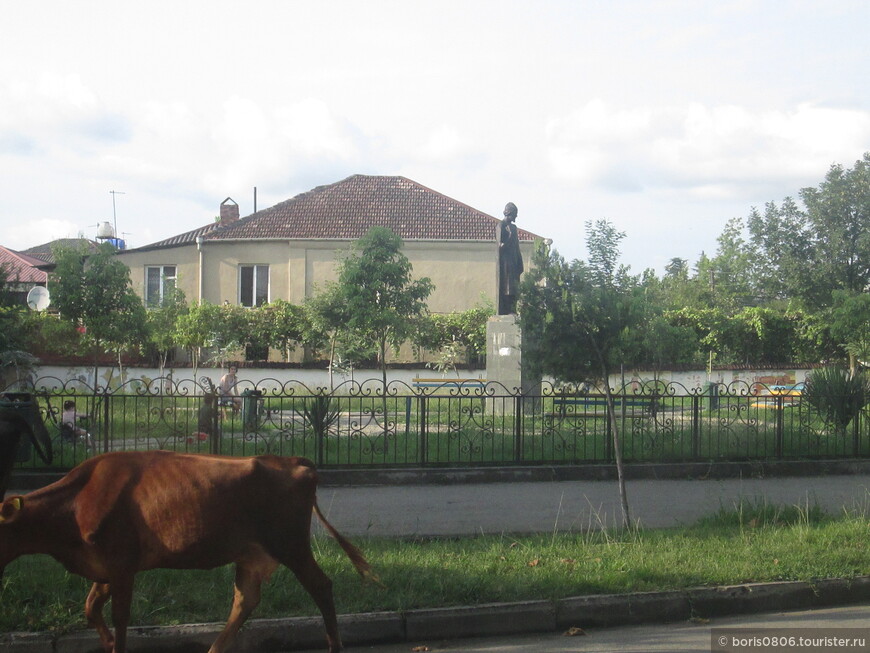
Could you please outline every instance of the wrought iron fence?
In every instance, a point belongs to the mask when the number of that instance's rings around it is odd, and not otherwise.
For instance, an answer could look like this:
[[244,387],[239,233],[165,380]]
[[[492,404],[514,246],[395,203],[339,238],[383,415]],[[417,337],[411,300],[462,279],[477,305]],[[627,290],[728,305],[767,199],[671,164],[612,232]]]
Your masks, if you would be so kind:
[[[694,389],[671,383],[632,384],[613,390],[614,420],[609,419],[604,394],[545,384],[539,394],[524,395],[495,383],[468,381],[417,384],[368,382],[348,382],[332,389],[269,380],[238,385],[239,405],[221,402],[210,382],[173,382],[170,378],[133,380],[111,390],[44,377],[33,385],[46,424],[54,439],[54,467],[66,469],[97,453],[122,450],[159,449],[238,456],[265,454],[306,456],[324,467],[382,466],[393,467],[607,463],[613,461],[612,428],[619,429],[624,459],[629,462],[665,462],[870,457],[870,407],[865,406],[843,432],[814,412],[796,389],[741,383]],[[82,426],[92,439],[64,434],[58,424],[64,401],[73,401]],[[18,464],[26,468],[43,466],[34,455]]]

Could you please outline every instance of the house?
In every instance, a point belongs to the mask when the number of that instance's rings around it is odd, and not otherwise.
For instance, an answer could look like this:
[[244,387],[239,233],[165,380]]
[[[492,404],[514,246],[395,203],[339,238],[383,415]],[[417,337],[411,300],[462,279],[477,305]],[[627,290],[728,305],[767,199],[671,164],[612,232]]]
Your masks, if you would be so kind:
[[[336,278],[337,255],[375,226],[387,227],[403,239],[403,253],[412,262],[414,278],[429,277],[436,286],[428,301],[430,312],[445,313],[470,309],[485,301],[497,306],[498,228],[501,220],[403,177],[355,175],[341,181],[317,188],[240,219],[238,205],[229,197],[220,205],[220,217],[214,223],[143,247],[120,252],[120,259],[130,268],[133,287],[148,305],[157,305],[169,284],[178,285],[188,300],[255,306],[281,298],[297,305],[317,291],[319,285]],[[529,262],[537,235],[520,228],[519,238],[524,259]]]
[[46,263],[43,259],[0,246],[0,266],[3,270],[6,284],[6,290],[11,296],[14,303],[24,305],[29,291],[36,286],[45,287],[47,282],[47,274],[41,267]]

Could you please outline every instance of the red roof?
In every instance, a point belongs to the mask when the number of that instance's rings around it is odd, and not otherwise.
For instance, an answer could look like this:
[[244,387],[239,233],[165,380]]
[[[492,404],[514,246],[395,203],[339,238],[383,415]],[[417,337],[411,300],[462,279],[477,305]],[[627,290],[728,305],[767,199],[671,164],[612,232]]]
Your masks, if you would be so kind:
[[47,280],[47,275],[45,271],[37,269],[36,266],[45,265],[45,261],[41,259],[37,258],[0,246],[0,266],[5,267],[7,281],[23,283],[45,284]]
[[[387,227],[404,240],[494,241],[500,220],[401,176],[380,176],[354,175],[342,181],[316,188],[226,225],[213,224],[142,248],[167,247],[195,241],[195,236],[202,236],[204,240],[297,239],[326,239],[355,240],[365,235],[372,226]],[[519,239],[530,241],[540,236],[519,228]]]

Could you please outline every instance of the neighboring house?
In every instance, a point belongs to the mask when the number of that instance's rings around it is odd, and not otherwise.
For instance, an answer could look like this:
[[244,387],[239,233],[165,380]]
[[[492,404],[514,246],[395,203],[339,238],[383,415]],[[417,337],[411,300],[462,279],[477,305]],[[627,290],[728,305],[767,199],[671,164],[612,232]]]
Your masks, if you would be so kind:
[[[255,306],[281,298],[297,305],[317,291],[318,286],[336,277],[337,255],[375,226],[388,227],[404,240],[403,252],[413,265],[413,277],[430,277],[435,287],[428,301],[430,312],[445,313],[470,309],[484,301],[497,306],[498,227],[501,220],[403,177],[355,175],[339,182],[317,188],[240,219],[238,205],[228,197],[220,206],[220,218],[214,223],[144,247],[119,252],[120,259],[130,268],[133,287],[148,305],[157,305],[169,285],[178,285],[188,300]],[[529,263],[537,235],[520,228],[519,235],[524,260]]]
[[46,286],[47,280],[47,273],[39,267],[45,265],[45,260],[0,246],[0,266],[5,272],[6,290],[12,297],[15,303],[24,305],[29,291],[36,286]]
[[97,246],[95,241],[84,238],[61,238],[23,250],[21,253],[42,260],[40,268],[50,273],[56,266],[54,251],[59,248],[74,249],[82,248],[93,253]]

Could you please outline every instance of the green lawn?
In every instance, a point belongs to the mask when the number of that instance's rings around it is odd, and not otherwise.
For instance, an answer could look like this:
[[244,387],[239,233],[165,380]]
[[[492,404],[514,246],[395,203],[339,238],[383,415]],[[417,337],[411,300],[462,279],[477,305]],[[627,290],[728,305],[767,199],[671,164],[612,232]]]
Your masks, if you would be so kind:
[[[315,536],[315,554],[326,572],[333,578],[339,612],[349,613],[565,597],[592,594],[658,590],[752,582],[850,577],[870,574],[870,527],[865,514],[829,516],[817,510],[746,504],[736,511],[723,511],[688,528],[527,536],[484,536],[471,538],[414,540],[367,538],[356,539],[386,587],[361,581],[339,548],[327,535]],[[2,581],[0,631],[85,629],[82,611],[88,584],[45,556],[27,556],[10,564]],[[224,621],[231,601],[232,568],[204,572],[160,570],[139,574],[132,620],[137,625]],[[274,576],[254,617],[277,617],[316,614],[313,603],[283,567]]]

